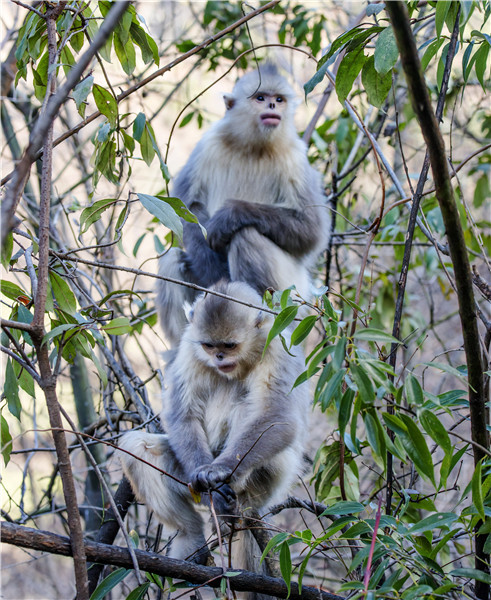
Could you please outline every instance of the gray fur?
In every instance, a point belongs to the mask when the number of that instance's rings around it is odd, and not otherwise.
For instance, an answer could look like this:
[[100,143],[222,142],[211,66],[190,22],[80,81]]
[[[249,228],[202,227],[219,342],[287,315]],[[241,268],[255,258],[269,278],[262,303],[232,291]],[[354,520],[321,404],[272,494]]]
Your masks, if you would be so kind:
[[[212,491],[214,504],[226,520],[233,520],[239,507],[252,507],[261,512],[267,507],[284,499],[292,485],[302,473],[304,440],[307,429],[309,394],[305,384],[292,389],[293,383],[304,368],[304,358],[300,350],[293,356],[285,352],[279,339],[275,338],[263,355],[264,344],[271,324],[271,317],[266,313],[208,294],[200,297],[193,308],[191,322],[186,328],[174,359],[166,368],[168,387],[164,394],[162,417],[168,436],[131,431],[122,438],[121,447],[191,483],[196,491]],[[145,502],[168,527],[179,530],[178,544],[171,547],[171,556],[185,558],[199,547],[204,557],[202,523],[193,506],[187,489],[127,455],[122,455],[123,467],[139,499]],[[262,300],[251,287],[241,282],[221,282],[214,289],[257,306]],[[242,560],[233,567],[257,568],[257,562],[250,561],[261,552],[249,538],[250,532],[242,532],[235,545]],[[216,492],[216,488],[225,490],[224,499]],[[234,364],[233,370],[220,369]]]
[[[223,118],[209,129],[195,147],[188,161],[175,180],[173,194],[181,198],[209,232],[206,240],[197,224],[184,223],[184,253],[180,255],[180,271],[184,280],[208,287],[221,279],[242,280],[250,284],[262,295],[267,287],[284,289],[294,284],[301,295],[310,297],[310,273],[319,254],[327,245],[329,219],[326,211],[321,177],[309,164],[306,145],[297,135],[294,124],[295,98],[293,90],[273,65],[267,64],[241,78],[237,83],[232,94],[226,97],[227,110]],[[179,310],[190,291],[162,281],[158,301],[161,307],[162,325],[171,345],[177,345],[184,325]],[[265,125],[262,118],[265,112],[277,114],[282,118],[276,126]],[[263,107],[258,105],[258,93],[272,96]],[[162,275],[169,274],[165,257],[160,270]],[[279,105],[274,99],[280,95],[284,100]],[[169,307],[161,306],[171,299]]]

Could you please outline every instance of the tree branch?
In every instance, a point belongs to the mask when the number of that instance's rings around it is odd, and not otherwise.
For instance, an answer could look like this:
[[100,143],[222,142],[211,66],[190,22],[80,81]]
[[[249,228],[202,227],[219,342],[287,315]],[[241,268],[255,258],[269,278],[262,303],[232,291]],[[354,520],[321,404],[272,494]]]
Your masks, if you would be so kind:
[[44,144],[46,135],[59,109],[79,80],[83,73],[98,50],[106,41],[129,4],[128,0],[115,3],[104,20],[92,44],[71,69],[64,85],[59,88],[58,92],[49,99],[46,109],[36,123],[31,133],[28,145],[21,159],[13,172],[13,176],[2,203],[2,210],[1,237],[0,242],[2,248],[6,238],[13,226],[14,216],[18,202],[29,176],[31,164],[38,158],[38,153]]
[[[165,557],[153,552],[135,551],[140,569],[165,577],[183,579],[193,584],[206,584],[215,588],[220,588],[223,572],[221,568],[206,567],[185,561]],[[239,591],[253,591],[293,600],[345,600],[340,596],[308,586],[303,585],[301,594],[296,583],[291,583],[291,593],[288,597],[287,584],[282,580],[238,569],[233,569],[238,575],[229,578],[231,589]],[[66,537],[51,533],[21,526],[12,523],[2,522],[0,530],[2,542],[26,548],[67,556],[71,556],[70,542]],[[132,562],[128,550],[122,547],[86,541],[85,548],[88,560],[132,569]]]
[[[421,200],[430,167],[429,154],[427,149],[423,165],[412,201],[410,216],[406,236],[404,252],[398,284],[398,292],[395,309],[392,334],[395,338],[400,339],[400,329],[406,288],[414,235]],[[436,114],[436,120],[441,121],[453,59],[455,55],[458,37],[459,27],[460,9],[459,9],[448,50],[442,83],[438,99]],[[386,514],[391,514],[393,487],[392,453],[387,452],[387,471]],[[391,352],[389,358],[389,364],[395,369],[399,344],[393,343],[391,347]],[[389,414],[394,414],[394,405],[390,402],[387,408]],[[393,432],[389,431],[389,436],[393,440],[394,436]]]
[[[412,105],[416,115],[428,150],[437,197],[446,231],[451,260],[453,264],[468,373],[468,385],[471,425],[471,434],[473,441],[485,448],[489,447],[486,426],[486,415],[483,384],[483,368],[479,343],[479,336],[473,291],[471,271],[460,217],[453,193],[444,144],[431,103],[422,70],[414,38],[411,31],[407,7],[402,1],[398,0],[386,4],[398,47],[410,94]],[[476,568],[489,574],[489,556],[484,551],[484,544],[487,534],[477,534],[476,539]],[[489,585],[476,580],[476,596],[482,600],[489,598]],[[473,446],[475,465],[486,456],[478,447]]]

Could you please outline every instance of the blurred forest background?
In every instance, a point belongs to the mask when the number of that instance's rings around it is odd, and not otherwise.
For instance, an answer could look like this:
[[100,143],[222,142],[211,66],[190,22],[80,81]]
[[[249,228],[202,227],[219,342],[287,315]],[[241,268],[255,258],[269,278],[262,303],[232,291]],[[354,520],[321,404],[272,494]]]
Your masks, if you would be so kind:
[[[170,0],[134,1],[96,49],[102,26],[111,24],[110,12],[127,4],[96,0],[50,3],[1,0],[2,243],[2,455],[2,520],[6,523],[71,536],[76,560],[27,547],[16,540],[2,546],[2,593],[4,599],[71,598],[82,583],[85,558],[79,536],[94,540],[123,475],[114,449],[122,433],[135,426],[154,430],[165,378],[166,342],[157,323],[154,288],[158,256],[180,241],[182,206],[171,196],[172,180],[205,130],[224,114],[223,97],[242,73],[266,57],[276,62],[298,93],[297,128],[308,145],[311,162],[322,173],[334,227],[330,245],[319,264],[312,314],[297,327],[298,344],[308,335],[306,377],[312,379],[313,412],[309,454],[312,465],[289,508],[278,506],[270,549],[281,576],[352,598],[489,598],[489,554],[491,550],[489,447],[489,349],[491,337],[490,184],[490,2],[405,2],[431,102],[445,146],[437,150],[451,177],[453,196],[436,197],[439,186],[425,157],[429,141],[422,137],[387,9],[383,2],[293,1],[243,3],[234,1],[178,2]],[[143,573],[138,580],[132,568],[116,571],[94,598],[166,598],[173,580]],[[141,505],[132,505],[115,543],[160,550],[171,532],[162,532]],[[293,317],[294,300],[285,296],[271,299],[273,309]],[[441,202],[453,203],[457,217],[451,226]]]

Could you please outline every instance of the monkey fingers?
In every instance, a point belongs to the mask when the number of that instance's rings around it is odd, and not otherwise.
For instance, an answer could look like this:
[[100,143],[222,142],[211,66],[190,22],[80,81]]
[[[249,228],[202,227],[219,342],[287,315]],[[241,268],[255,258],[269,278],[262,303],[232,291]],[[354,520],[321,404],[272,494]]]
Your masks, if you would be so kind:
[[193,489],[200,492],[213,490],[218,488],[222,484],[228,482],[230,478],[231,472],[230,468],[212,464],[208,465],[203,465],[194,470],[191,476],[191,482]]
[[238,506],[237,497],[233,489],[227,484],[222,484],[212,492],[214,507],[217,515],[229,521],[233,520],[234,518],[238,516]]

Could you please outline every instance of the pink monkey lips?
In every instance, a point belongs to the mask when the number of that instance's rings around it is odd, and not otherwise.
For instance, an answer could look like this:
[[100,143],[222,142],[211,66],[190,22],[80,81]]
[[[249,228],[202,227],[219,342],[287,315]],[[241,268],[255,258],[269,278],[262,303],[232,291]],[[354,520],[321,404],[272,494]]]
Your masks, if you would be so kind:
[[275,113],[270,112],[272,113],[265,113],[261,114],[261,121],[264,125],[268,126],[277,127],[281,120],[281,116]]

